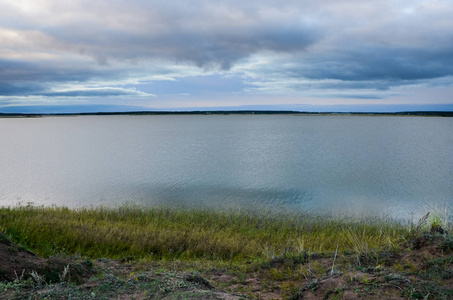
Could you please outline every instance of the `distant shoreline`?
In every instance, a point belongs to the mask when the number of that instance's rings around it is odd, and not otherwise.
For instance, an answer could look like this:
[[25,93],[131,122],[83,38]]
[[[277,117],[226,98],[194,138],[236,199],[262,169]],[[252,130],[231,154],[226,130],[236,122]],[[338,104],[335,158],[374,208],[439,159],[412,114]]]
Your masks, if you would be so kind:
[[103,112],[81,113],[0,113],[0,118],[32,118],[58,116],[85,116],[108,115],[292,115],[299,116],[297,115],[306,116],[336,116],[340,115],[345,116],[418,116],[441,117],[453,117],[453,111],[412,111],[390,112],[311,112],[289,111],[276,111],[272,110],[266,111],[261,110],[257,111],[251,110],[238,111],[232,110],[230,111],[152,111],[120,112]]

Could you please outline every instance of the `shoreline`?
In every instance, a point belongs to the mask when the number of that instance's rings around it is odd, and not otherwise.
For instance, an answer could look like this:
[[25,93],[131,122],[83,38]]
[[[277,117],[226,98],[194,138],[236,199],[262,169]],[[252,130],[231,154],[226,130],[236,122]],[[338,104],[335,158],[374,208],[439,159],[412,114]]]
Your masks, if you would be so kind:
[[280,115],[303,116],[412,116],[435,117],[453,117],[453,111],[413,111],[391,112],[310,112],[288,111],[139,111],[135,112],[103,112],[81,113],[0,113],[0,118],[28,118],[51,117],[83,116],[99,116],[122,115],[140,116],[145,115]]

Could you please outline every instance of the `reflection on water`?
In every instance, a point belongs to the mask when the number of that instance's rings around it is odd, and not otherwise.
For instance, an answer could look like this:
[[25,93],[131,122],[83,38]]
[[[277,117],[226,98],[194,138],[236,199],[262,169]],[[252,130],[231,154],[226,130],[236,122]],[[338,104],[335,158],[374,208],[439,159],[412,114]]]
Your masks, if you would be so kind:
[[182,206],[196,206],[201,205],[209,207],[221,207],[228,208],[235,207],[276,209],[278,210],[299,207],[312,201],[312,196],[307,192],[296,190],[272,189],[232,188],[217,186],[190,186],[186,187],[174,186],[159,190],[152,188],[143,187],[136,189],[143,194],[136,199],[147,199],[146,201],[136,204],[148,204],[150,200],[154,204],[164,205],[168,204]]
[[0,205],[12,205],[21,202],[75,206],[135,203],[146,205],[177,205],[279,209],[309,212],[378,215],[406,219],[418,218],[434,206],[444,208],[453,202],[453,118],[318,116],[247,116],[229,115],[225,116],[110,116],[58,117],[34,119],[0,119]]

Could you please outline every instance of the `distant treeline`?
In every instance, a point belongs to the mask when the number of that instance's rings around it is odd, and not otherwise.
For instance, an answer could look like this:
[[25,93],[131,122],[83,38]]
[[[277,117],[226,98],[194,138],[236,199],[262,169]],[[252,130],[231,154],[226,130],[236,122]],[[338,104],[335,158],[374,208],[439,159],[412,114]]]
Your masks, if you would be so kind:
[[414,111],[392,112],[311,112],[289,111],[284,110],[280,111],[271,110],[267,111],[260,110],[256,111],[252,110],[244,110],[236,111],[232,110],[230,111],[148,111],[126,112],[104,112],[82,113],[22,113],[0,113],[0,117],[31,117],[54,116],[72,116],[103,115],[228,115],[232,114],[237,115],[250,115],[254,114],[259,115],[368,115],[391,116],[407,115],[410,116],[432,116],[453,117],[453,111]]

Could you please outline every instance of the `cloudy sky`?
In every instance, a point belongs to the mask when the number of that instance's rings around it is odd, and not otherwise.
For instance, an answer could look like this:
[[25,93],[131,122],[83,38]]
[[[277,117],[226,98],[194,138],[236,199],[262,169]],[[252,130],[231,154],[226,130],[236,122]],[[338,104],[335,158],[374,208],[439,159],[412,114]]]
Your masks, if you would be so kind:
[[224,1],[193,0],[189,1],[130,0],[1,0],[0,5],[0,112],[113,111],[155,109],[173,110],[196,109],[270,109],[323,110],[453,110],[453,1],[449,0],[374,0],[276,1],[272,0]]

